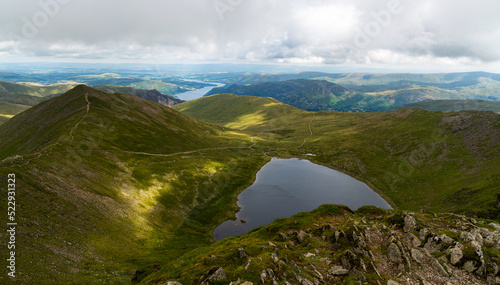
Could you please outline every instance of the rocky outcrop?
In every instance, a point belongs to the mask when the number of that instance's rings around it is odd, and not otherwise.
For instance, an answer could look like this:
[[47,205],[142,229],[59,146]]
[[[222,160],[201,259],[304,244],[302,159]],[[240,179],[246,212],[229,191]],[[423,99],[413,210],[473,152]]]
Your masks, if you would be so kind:
[[[497,250],[500,246],[500,234],[497,228],[488,222],[473,221],[463,216],[448,214],[385,212],[376,216],[354,213],[341,207],[343,214],[322,215],[300,216],[304,220],[291,222],[281,221],[284,225],[273,224],[250,234],[249,239],[242,238],[235,242],[220,243],[219,247],[213,248],[216,252],[197,258],[218,270],[197,279],[207,283],[188,282],[196,284],[209,284],[215,280],[223,280],[229,284],[244,284],[241,280],[255,284],[345,284],[351,282],[358,284],[500,284],[500,257]],[[220,252],[227,252],[227,258],[220,258]],[[216,254],[218,258],[208,258]]]

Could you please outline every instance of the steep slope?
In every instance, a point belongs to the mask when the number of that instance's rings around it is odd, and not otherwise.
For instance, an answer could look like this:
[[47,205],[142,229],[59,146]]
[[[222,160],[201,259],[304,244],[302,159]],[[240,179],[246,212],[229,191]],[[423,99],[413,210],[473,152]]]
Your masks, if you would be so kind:
[[479,100],[432,100],[428,101],[425,101],[408,104],[400,107],[397,109],[408,109],[417,108],[432,111],[437,111],[448,112],[468,110],[487,111],[495,112],[496,113],[500,113],[500,102],[489,101]]
[[498,284],[500,280],[498,273],[500,245],[499,225],[490,221],[476,220],[453,214],[411,213],[364,207],[353,213],[343,206],[324,205],[311,212],[298,214],[288,219],[279,219],[267,226],[258,228],[245,236],[227,238],[209,247],[190,252],[174,263],[168,264],[140,284],[170,284],[166,281],[179,282],[184,284],[250,284],[305,284]]
[[294,80],[271,82],[258,83],[247,85],[232,85],[225,87],[216,88],[209,92],[207,96],[212,94],[229,93],[240,95],[249,95],[263,97],[270,97],[289,105],[305,110],[313,111],[322,110],[327,110],[337,105],[339,101],[343,101],[341,98],[350,94],[349,90],[343,87],[326,81],[297,79],[299,80]]
[[[19,205],[14,220],[19,224],[16,251],[18,272],[17,281],[21,283],[54,284],[130,283],[135,271],[148,266],[174,259],[190,249],[207,244],[212,240],[211,228],[234,214],[236,195],[250,183],[259,168],[268,160],[255,155],[247,135],[195,120],[167,107],[128,94],[109,94],[86,86],[80,85],[62,95],[44,102],[16,116],[0,127],[0,176],[4,185],[9,174],[15,174],[17,190],[16,199]],[[1,245],[6,247],[7,231],[0,232]],[[8,278],[5,274],[0,277],[0,283],[6,283]],[[2,203],[0,211],[7,212],[7,203]]]
[[390,113],[370,113],[304,112],[277,102],[272,99],[229,95],[225,94],[206,97],[176,105],[176,109],[195,118],[229,127],[244,129],[260,141],[256,145],[265,147],[267,155],[285,157],[299,157],[307,153],[315,154],[310,160],[342,171],[365,182],[380,193],[397,208],[416,211],[426,209],[438,212],[449,211],[499,219],[500,215],[498,188],[500,184],[500,115],[494,113],[474,111],[445,113],[420,110],[403,110]]
[[184,101],[161,93],[156,90],[148,90],[138,89],[130,87],[117,86],[109,85],[99,85],[93,87],[99,90],[110,93],[122,93],[134,95],[144,99],[152,101],[170,107],[177,104],[184,102]]

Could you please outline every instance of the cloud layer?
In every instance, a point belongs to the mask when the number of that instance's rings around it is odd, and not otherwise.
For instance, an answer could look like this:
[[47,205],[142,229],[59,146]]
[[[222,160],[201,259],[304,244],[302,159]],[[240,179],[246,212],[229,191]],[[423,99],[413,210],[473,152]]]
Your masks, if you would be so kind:
[[500,17],[500,1],[492,0],[461,1],[442,0],[438,1],[426,0],[329,0],[187,0],[183,1],[167,0],[109,0],[105,1],[51,0],[29,1],[0,0],[2,7],[0,14],[0,59],[19,58],[82,60],[100,60],[104,62],[139,61],[169,63],[210,61],[288,63],[302,64],[315,63],[351,65],[362,64],[400,65],[405,64],[438,64],[451,66],[493,64],[500,61]]

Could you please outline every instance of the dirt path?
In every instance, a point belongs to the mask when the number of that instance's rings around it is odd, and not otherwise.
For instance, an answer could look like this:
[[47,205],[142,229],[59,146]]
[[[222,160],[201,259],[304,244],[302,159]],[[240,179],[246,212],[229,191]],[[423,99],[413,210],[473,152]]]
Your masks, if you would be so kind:
[[307,139],[313,136],[313,132],[312,129],[311,124],[314,120],[315,118],[315,114],[313,114],[313,118],[309,121],[308,126],[310,134],[309,137],[304,138],[304,139],[303,143],[298,147],[301,148],[304,146],[307,141]]
[[86,118],[89,113],[90,109],[90,104],[91,104],[88,98],[88,93],[85,94],[85,99],[87,103],[86,108],[86,113],[82,119],[72,128],[69,135],[71,136],[71,138],[70,142],[72,142],[74,138],[73,133],[74,130],[76,130],[80,123]]

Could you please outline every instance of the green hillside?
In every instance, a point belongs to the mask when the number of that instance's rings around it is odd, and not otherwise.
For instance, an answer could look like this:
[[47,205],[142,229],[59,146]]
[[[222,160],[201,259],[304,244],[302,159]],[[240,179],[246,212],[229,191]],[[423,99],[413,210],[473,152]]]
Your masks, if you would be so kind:
[[437,111],[448,112],[468,110],[489,111],[497,113],[500,113],[500,102],[493,101],[475,100],[433,100],[431,101],[425,101],[408,104],[398,108],[401,109],[408,109],[417,108],[432,111]]
[[[269,159],[259,156],[252,156],[250,137],[245,134],[195,120],[169,108],[131,95],[106,93],[81,85],[60,96],[46,101],[16,116],[0,127],[0,178],[6,179],[8,173],[15,173],[18,192],[16,198],[21,206],[15,215],[20,226],[17,253],[20,257],[17,265],[22,271],[17,282],[30,283],[34,280],[39,284],[90,284],[98,282],[113,284],[129,283],[136,270],[174,259],[190,249],[209,244],[212,240],[211,229],[234,214],[237,194],[251,183],[256,172]],[[5,231],[0,234],[0,240],[4,241],[8,238]],[[6,203],[0,206],[0,211],[7,212]],[[6,282],[4,274],[0,279],[0,283]]]
[[207,97],[177,105],[174,108],[197,119],[246,130],[266,143],[268,155],[299,157],[307,153],[316,154],[310,160],[345,172],[367,183],[379,192],[394,205],[401,209],[417,211],[423,209],[439,212],[449,211],[499,219],[497,196],[500,179],[500,115],[488,112],[477,111],[444,113],[419,110],[404,110],[388,113],[372,113],[306,112],[278,103],[270,98],[256,98],[224,94]]

